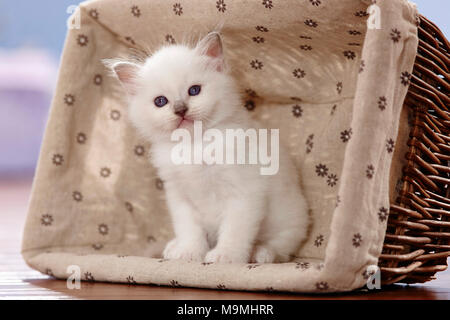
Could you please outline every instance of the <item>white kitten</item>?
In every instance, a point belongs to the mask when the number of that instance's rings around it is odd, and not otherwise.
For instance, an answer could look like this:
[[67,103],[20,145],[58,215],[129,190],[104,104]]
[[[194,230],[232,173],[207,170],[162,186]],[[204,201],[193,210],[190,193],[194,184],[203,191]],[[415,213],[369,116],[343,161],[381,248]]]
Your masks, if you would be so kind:
[[165,184],[167,203],[174,226],[175,238],[168,243],[163,253],[164,258],[212,262],[234,263],[288,261],[306,237],[308,222],[307,205],[298,183],[298,174],[286,151],[280,147],[279,172],[275,175],[261,175],[257,165],[175,165],[171,160],[172,149],[176,143],[170,140],[172,131],[180,127],[193,131],[193,121],[202,121],[203,129],[215,128],[223,132],[228,128],[258,128],[258,124],[252,121],[243,107],[238,91],[232,78],[227,73],[220,36],[215,32],[209,34],[193,48],[182,45],[173,45],[162,48],[142,64],[123,60],[112,60],[106,61],[129,94],[129,113],[131,121],[141,134],[152,143],[151,160]]

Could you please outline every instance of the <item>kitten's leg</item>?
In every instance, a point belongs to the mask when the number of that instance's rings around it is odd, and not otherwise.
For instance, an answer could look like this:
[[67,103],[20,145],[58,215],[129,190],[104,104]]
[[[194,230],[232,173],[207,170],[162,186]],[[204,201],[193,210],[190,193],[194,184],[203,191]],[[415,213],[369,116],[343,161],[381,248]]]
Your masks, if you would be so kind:
[[299,189],[292,189],[279,194],[272,194],[273,199],[270,202],[270,211],[266,219],[263,223],[261,229],[258,239],[258,243],[252,257],[252,261],[257,263],[284,262],[290,261],[292,257],[298,250],[302,242],[306,239],[309,223],[308,207],[306,202]]
[[203,261],[205,255],[209,249],[205,230],[195,221],[194,217],[193,208],[183,200],[173,191],[168,191],[167,189],[166,193],[169,210],[171,215],[175,233],[175,238],[170,241],[166,246],[163,253],[163,257],[166,259],[180,259],[194,261]]
[[252,255],[251,262],[258,263],[262,263],[285,262],[289,261],[293,258],[291,256],[295,253],[300,243],[298,235],[300,231],[296,229],[286,229],[267,241],[260,244],[256,246],[254,251]]
[[259,229],[260,224],[262,219],[263,211],[260,207],[256,207],[249,203],[261,203],[261,200],[255,202],[248,199],[241,201],[233,200],[225,209],[224,216],[219,231],[218,241],[216,247],[212,250],[208,252],[205,258],[205,262],[234,263],[247,263],[249,260],[254,241]]
[[276,255],[274,250],[268,246],[262,245],[257,245],[255,248],[254,252],[251,259],[251,262],[256,263],[271,263],[275,261]]

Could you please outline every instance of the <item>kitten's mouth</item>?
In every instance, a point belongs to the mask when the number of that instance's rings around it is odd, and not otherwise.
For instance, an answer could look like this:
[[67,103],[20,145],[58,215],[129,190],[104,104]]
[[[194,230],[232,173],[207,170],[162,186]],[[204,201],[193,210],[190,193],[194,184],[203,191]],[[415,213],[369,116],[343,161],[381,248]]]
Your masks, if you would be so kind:
[[183,127],[185,127],[191,124],[193,124],[194,121],[190,119],[183,117],[180,121],[177,126],[177,129]]

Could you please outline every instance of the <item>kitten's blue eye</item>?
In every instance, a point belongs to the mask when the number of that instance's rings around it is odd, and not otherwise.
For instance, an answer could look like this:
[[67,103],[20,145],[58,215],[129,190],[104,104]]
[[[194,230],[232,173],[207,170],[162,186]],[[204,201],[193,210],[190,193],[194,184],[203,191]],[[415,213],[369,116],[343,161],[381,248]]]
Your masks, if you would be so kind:
[[194,85],[189,88],[188,92],[190,96],[195,96],[199,94],[201,90],[201,86],[199,85]]
[[157,107],[162,107],[168,103],[168,99],[164,96],[157,96],[159,97],[155,98],[154,102]]

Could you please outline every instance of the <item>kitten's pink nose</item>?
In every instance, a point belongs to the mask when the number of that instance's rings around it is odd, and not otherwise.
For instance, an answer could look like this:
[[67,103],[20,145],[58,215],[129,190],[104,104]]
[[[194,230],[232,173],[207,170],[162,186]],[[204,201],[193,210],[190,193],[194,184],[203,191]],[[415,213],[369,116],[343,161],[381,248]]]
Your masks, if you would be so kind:
[[184,102],[180,101],[176,101],[174,105],[174,113],[177,115],[181,117],[184,117],[188,110],[188,108]]

